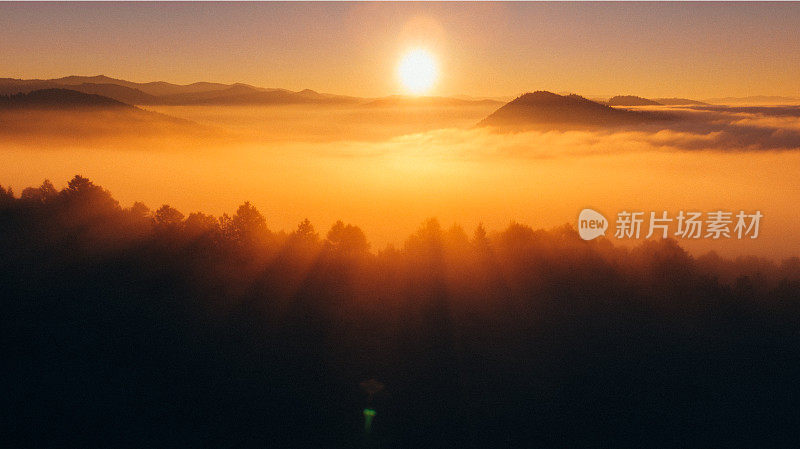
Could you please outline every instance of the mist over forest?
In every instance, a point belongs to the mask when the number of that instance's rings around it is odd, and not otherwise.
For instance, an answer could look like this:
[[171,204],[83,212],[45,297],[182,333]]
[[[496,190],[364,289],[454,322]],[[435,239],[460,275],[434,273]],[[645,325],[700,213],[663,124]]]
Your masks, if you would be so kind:
[[[109,191],[77,175],[61,190],[48,181],[15,194],[4,187],[0,194],[0,283],[3,287],[4,441],[16,447],[141,446],[408,447],[495,447],[499,445],[588,446],[603,440],[615,446],[673,447],[682,445],[777,446],[796,437],[800,340],[800,258],[778,261],[749,257],[691,256],[673,240],[647,241],[633,248],[618,247],[606,240],[582,241],[570,225],[542,231],[516,222],[497,232],[443,225],[435,219],[425,221],[397,247],[374,248],[357,225],[335,221],[331,226],[303,221],[288,233],[272,228],[271,218],[246,201],[231,213],[217,217],[198,212],[187,214],[167,205],[150,210],[140,202],[122,208]],[[371,433],[364,434],[362,408],[378,410]],[[359,387],[380,384],[373,395]]]
[[800,2],[0,2],[0,449],[180,448],[373,449],[792,448],[800,443],[800,40]]
[[[714,446],[779,447],[797,439],[800,366],[800,256],[796,179],[800,163],[800,108],[790,104],[711,104],[690,99],[617,96],[607,101],[536,91],[503,102],[493,99],[394,96],[370,99],[240,85],[133,83],[102,77],[69,77],[56,80],[2,80],[8,91],[0,100],[0,267],[4,380],[2,441],[14,447],[277,447],[386,448],[517,447],[703,447]],[[589,206],[611,217],[619,211],[757,210],[764,215],[758,239],[617,239],[611,234],[586,242],[574,230],[578,211]]]
[[[757,241],[681,241],[682,246],[697,256],[713,250],[728,257],[754,255],[779,259],[798,255],[798,245],[784,243],[799,232],[800,213],[793,188],[800,163],[800,130],[796,127],[800,109],[792,105],[714,105],[688,99],[658,99],[670,105],[612,107],[577,96],[538,92],[522,95],[501,106],[496,100],[393,96],[377,99],[336,98],[326,94],[200,83],[188,86],[132,83],[149,95],[216,95],[217,103],[205,104],[156,102],[132,106],[120,101],[132,95],[126,85],[98,84],[109,79],[69,77],[59,82],[85,83],[35,90],[52,82],[11,82],[10,92],[0,104],[0,179],[19,190],[47,178],[65,180],[80,172],[114,191],[122,203],[170,204],[184,211],[203,211],[217,215],[234,209],[245,198],[270,215],[277,229],[290,229],[305,217],[316,223],[330,223],[340,219],[360,224],[368,239],[379,247],[399,243],[428,217],[473,228],[482,222],[489,229],[503,229],[511,220],[546,229],[574,222],[577,212],[588,206],[611,216],[622,210],[667,211],[674,216],[681,210],[761,210],[765,217],[763,231]],[[115,95],[117,99],[71,89]]]

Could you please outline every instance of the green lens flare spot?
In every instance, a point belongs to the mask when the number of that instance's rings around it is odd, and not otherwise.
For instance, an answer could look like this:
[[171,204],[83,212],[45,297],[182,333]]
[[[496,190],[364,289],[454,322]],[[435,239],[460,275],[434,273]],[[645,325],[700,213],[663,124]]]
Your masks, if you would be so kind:
[[370,408],[367,408],[363,410],[364,419],[365,417],[364,428],[366,433],[370,433],[373,419],[376,414],[376,411]]

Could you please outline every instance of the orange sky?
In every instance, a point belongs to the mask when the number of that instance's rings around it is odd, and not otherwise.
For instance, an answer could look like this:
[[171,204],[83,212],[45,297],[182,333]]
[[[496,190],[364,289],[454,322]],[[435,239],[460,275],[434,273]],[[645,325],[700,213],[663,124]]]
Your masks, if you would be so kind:
[[678,96],[701,98],[720,96],[773,95],[800,96],[800,32],[800,4],[794,3],[422,3],[145,3],[0,3],[0,51],[3,61],[1,77],[34,78],[101,74],[138,81],[162,80],[181,83],[198,81],[243,82],[267,87],[304,88],[370,97],[402,92],[394,72],[400,55],[412,46],[425,46],[438,57],[442,75],[431,94],[452,95],[507,96],[530,90],[572,91],[587,95],[635,94],[649,97]]

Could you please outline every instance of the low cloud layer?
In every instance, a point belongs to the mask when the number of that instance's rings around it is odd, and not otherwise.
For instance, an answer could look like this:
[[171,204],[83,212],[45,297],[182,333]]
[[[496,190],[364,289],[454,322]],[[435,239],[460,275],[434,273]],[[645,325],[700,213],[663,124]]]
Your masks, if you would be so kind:
[[[205,145],[211,147],[235,144],[262,144],[271,146],[304,143],[320,144],[329,153],[358,156],[373,156],[397,150],[470,158],[493,156],[540,158],[639,151],[790,151],[800,149],[800,106],[754,107],[695,106],[668,108],[677,120],[633,127],[598,130],[544,130],[506,133],[490,128],[476,128],[476,124],[491,111],[484,108],[459,108],[397,110],[393,109],[370,111],[369,115],[358,111],[338,109],[259,108],[159,108],[165,119],[143,122],[139,117],[130,124],[125,117],[101,117],[94,121],[80,114],[59,115],[51,111],[46,117],[28,114],[4,116],[2,135],[10,143],[27,142],[45,146],[49,140],[101,146],[119,145],[134,146],[139,139],[150,138],[146,146],[154,150],[159,146],[172,147]],[[167,120],[168,116],[189,119],[193,125]]]
[[783,151],[800,150],[800,108],[794,107],[708,108],[675,109],[680,118],[667,126],[644,126],[626,130],[592,131],[534,131],[505,133],[487,128],[457,129],[444,129],[398,137],[390,141],[395,144],[419,148],[427,152],[455,155],[459,157],[509,156],[527,158],[548,158],[581,155],[611,154],[634,151],[696,151],[700,150],[732,152],[753,151]]

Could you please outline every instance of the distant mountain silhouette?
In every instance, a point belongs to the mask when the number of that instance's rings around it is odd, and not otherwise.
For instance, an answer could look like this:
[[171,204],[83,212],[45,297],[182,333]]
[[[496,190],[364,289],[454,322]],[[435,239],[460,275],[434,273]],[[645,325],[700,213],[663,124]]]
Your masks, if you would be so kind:
[[271,88],[262,88],[240,83],[228,84],[201,82],[184,85],[161,82],[137,83],[101,75],[97,76],[71,76],[47,80],[30,80],[7,78],[0,78],[0,95],[6,95],[31,92],[36,90],[51,89],[66,89],[91,94],[96,94],[134,105],[259,105],[282,104],[350,104],[368,101],[361,98],[321,93],[308,89],[296,92],[285,89]]
[[638,96],[628,95],[622,96],[615,96],[609,99],[607,103],[610,106],[643,106],[658,105],[662,105],[662,103]]
[[188,85],[181,85],[169,83],[161,81],[155,82],[139,83],[118,79],[112,78],[102,75],[96,76],[70,76],[49,80],[47,80],[62,85],[98,84],[109,84],[118,85],[139,90],[149,95],[158,96],[185,93],[193,93],[224,89],[232,86],[226,84],[202,82],[193,83]]
[[64,86],[54,82],[45,80],[24,80],[8,78],[0,78],[0,95],[9,95],[21,93],[26,93],[37,90],[52,88],[64,88]]
[[800,118],[800,105],[767,106],[747,105],[732,106],[720,105],[692,105],[690,109],[701,111],[710,111],[720,113],[739,113],[759,115],[767,117],[788,117],[796,119]]
[[671,106],[692,105],[707,105],[709,104],[700,101],[683,98],[678,98],[674,97],[668,98],[661,98],[649,99],[637,96],[626,95],[624,96],[615,96],[608,100],[607,104],[611,106],[648,106],[667,105]]
[[91,94],[95,94],[114,99],[127,104],[136,105],[147,105],[160,103],[159,97],[154,96],[137,89],[119,84],[99,83],[64,84],[48,80],[18,80],[0,79],[0,95],[7,95],[31,92],[35,90],[54,89],[66,89]]
[[88,94],[66,89],[43,89],[27,93],[23,93],[5,96],[0,96],[0,108],[5,109],[16,109],[23,108],[46,109],[85,108],[124,109],[135,109],[134,107],[111,98],[93,94]]
[[155,135],[162,133],[179,133],[195,135],[206,132],[207,128],[190,121],[155,112],[145,110],[101,95],[89,94],[68,89],[39,89],[31,92],[0,96],[0,136],[48,136],[67,139],[98,137],[106,135],[126,135],[130,134],[138,136]]
[[458,106],[499,105],[503,102],[490,99],[481,99],[459,98],[447,97],[425,96],[419,97],[395,95],[369,101],[363,105],[370,107],[402,107],[411,106],[415,107],[450,106]]
[[135,105],[137,104],[144,105],[157,103],[157,97],[151,95],[134,88],[113,84],[84,83],[83,84],[67,86],[68,89],[89,94],[93,94],[105,96],[128,104]]
[[720,105],[733,104],[748,104],[777,105],[796,104],[800,103],[800,98],[796,97],[778,96],[750,96],[746,97],[735,97],[713,98],[705,100],[707,103]]
[[298,92],[282,89],[263,89],[241,84],[237,84],[220,90],[162,96],[158,98],[158,104],[171,105],[267,105],[290,104],[339,104],[358,103],[363,101],[356,97],[343,96],[328,94],[323,94],[307,89]]
[[216,89],[191,92],[182,92],[162,95],[155,98],[151,104],[178,105],[187,105],[205,103],[203,102],[213,103],[219,101],[225,102],[225,99],[256,94],[264,90],[247,85],[241,84],[235,84],[230,86],[226,86]]
[[170,106],[193,105],[289,105],[293,104],[344,105],[356,105],[392,107],[397,106],[441,106],[498,105],[503,102],[490,99],[472,99],[464,98],[392,96],[381,98],[365,98],[316,92],[309,89],[294,91],[278,88],[263,88],[241,83],[227,84],[203,82],[181,85],[164,82],[138,83],[100,75],[96,76],[70,76],[48,80],[0,78],[0,95],[24,93],[45,89],[67,89],[84,93],[100,95],[133,105],[163,105]]
[[709,104],[700,101],[682,98],[677,98],[674,97],[670,98],[656,98],[653,100],[663,105],[675,106],[684,105],[707,105]]
[[529,129],[567,129],[627,126],[672,119],[672,115],[665,113],[645,111],[634,111],[615,108],[589,100],[577,95],[560,95],[545,91],[539,91],[531,93],[527,93],[506,104],[480,122],[477,126],[489,126],[504,129],[518,130]]

